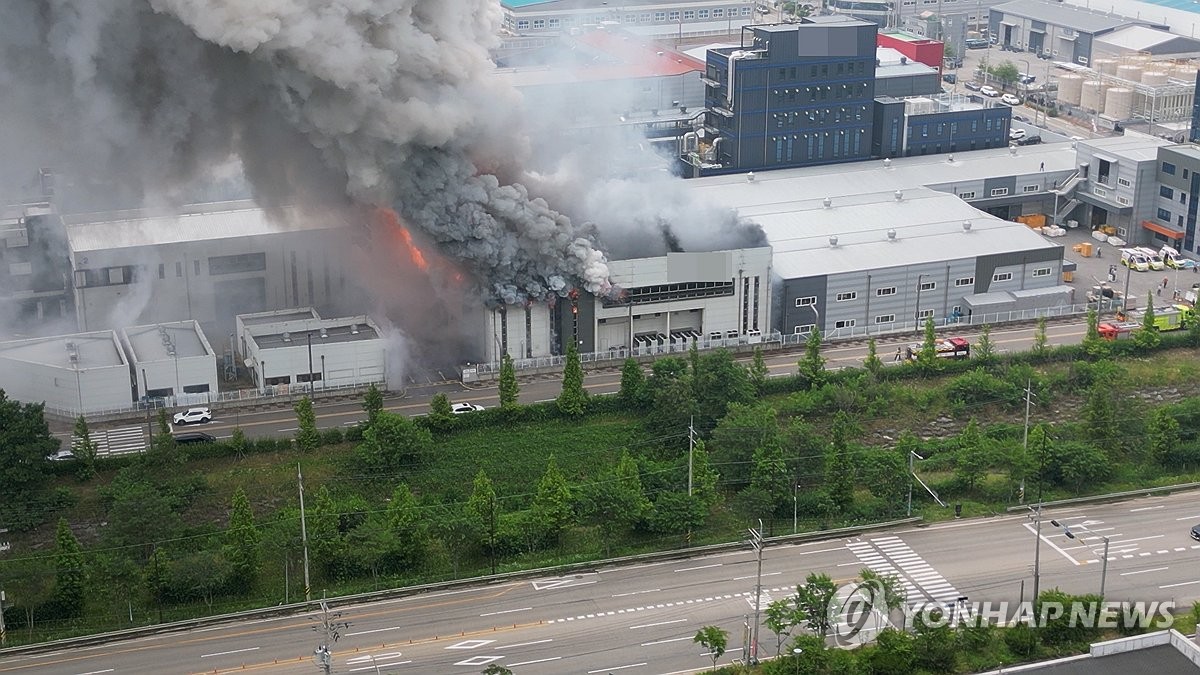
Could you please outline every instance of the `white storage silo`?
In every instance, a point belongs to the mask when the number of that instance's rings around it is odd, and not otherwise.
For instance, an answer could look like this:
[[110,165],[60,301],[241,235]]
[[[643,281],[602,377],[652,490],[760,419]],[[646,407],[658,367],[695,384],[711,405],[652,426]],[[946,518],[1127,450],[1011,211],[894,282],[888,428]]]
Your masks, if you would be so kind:
[[1085,109],[1098,112],[1102,110],[1104,106],[1104,94],[1106,86],[1101,80],[1089,80],[1083,82],[1081,86],[1081,91],[1080,106]]
[[1084,81],[1084,76],[1076,74],[1067,74],[1058,78],[1058,89],[1057,98],[1062,101],[1071,105],[1080,106],[1082,85]]
[[1114,87],[1107,90],[1104,95],[1105,101],[1104,110],[1104,114],[1109,117],[1119,120],[1125,120],[1132,116],[1133,90],[1129,88],[1121,87]]
[[1175,79],[1182,80],[1186,82],[1194,82],[1196,77],[1197,67],[1195,64],[1181,64],[1173,67],[1170,76]]
[[1163,85],[1167,84],[1168,78],[1168,72],[1153,70],[1149,70],[1142,73],[1141,82],[1146,85],[1155,86]]
[[1116,60],[1107,58],[1099,58],[1094,60],[1092,64],[1094,69],[1098,72],[1103,74],[1116,75],[1118,64]]
[[1133,82],[1139,82],[1144,71],[1142,65],[1132,64],[1127,64],[1123,65],[1118,65],[1116,73],[1117,77],[1126,80]]

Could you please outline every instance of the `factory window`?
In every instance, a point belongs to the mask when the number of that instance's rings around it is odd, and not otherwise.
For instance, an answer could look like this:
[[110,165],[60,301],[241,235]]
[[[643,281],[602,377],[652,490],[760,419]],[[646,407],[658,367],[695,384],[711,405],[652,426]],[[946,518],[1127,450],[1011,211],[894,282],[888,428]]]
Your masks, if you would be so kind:
[[1011,272],[998,272],[993,275],[993,282],[999,282],[1010,281],[1013,276]]
[[978,128],[978,120],[972,120],[971,123],[971,132],[977,132]]
[[124,273],[125,269],[121,267],[115,267],[107,269],[108,284],[115,285],[123,284],[126,282]]
[[1187,194],[1181,191],[1179,197],[1179,201],[1182,205],[1187,203]]
[[816,304],[816,296],[807,296],[805,297],[796,298],[795,303],[796,307],[812,306]]
[[1052,272],[1052,268],[1048,267],[1043,268],[1037,268],[1033,270],[1032,275],[1035,278],[1042,277],[1046,277],[1050,276]]
[[165,266],[162,262],[158,266],[158,276],[161,280],[165,278]]
[[1131,187],[1133,183],[1129,180],[1124,178],[1118,178],[1117,181],[1118,186],[1127,187]]
[[810,65],[810,78],[814,78],[817,77],[817,67],[816,65],[812,65],[811,67]]
[[666,12],[658,11],[660,12],[654,12],[654,21],[665,21],[667,17]]
[[546,26],[546,19],[533,19],[533,29],[544,29]]
[[1003,196],[1007,195],[1009,191],[1008,188],[993,188],[990,193],[992,197]]
[[[556,18],[548,19],[548,27],[552,29],[559,28],[560,20]],[[626,17],[627,19],[630,17]]]
[[928,291],[935,290],[937,286],[936,281],[921,282],[918,290],[922,291]]
[[857,297],[857,291],[852,291],[850,292],[846,292],[838,293],[836,297],[836,301],[839,302],[855,300]]
[[602,305],[607,308],[613,307],[661,302],[684,299],[714,297],[733,296],[735,291],[733,279],[726,282],[685,282],[648,286],[626,289],[620,297],[602,300]]
[[1158,208],[1157,211],[1157,218],[1165,222],[1171,222],[1172,216],[1170,212],[1166,209]]
[[928,319],[934,317],[934,309],[926,309],[924,310],[920,310],[917,315],[917,319]]
[[837,329],[851,328],[856,326],[856,319],[849,319],[843,320],[836,321],[834,326],[836,330]]
[[680,17],[680,11],[670,11],[668,17],[670,21],[679,21]]
[[633,24],[637,22],[637,17],[633,14],[626,14],[624,17],[624,23],[629,24]]
[[194,263],[194,276],[199,276],[201,273],[201,264],[198,259],[193,261]]
[[966,277],[962,278],[955,279],[955,287],[974,286],[974,277]]
[[1174,192],[1171,187],[1164,186],[1160,186],[1160,196],[1170,199],[1174,199]]
[[1098,196],[1105,197],[1107,196],[1107,190],[1103,189],[1099,187],[1093,187],[1092,192]]
[[517,26],[518,30],[524,30],[529,29],[530,25],[530,20],[517,20]]
[[877,324],[887,324],[894,323],[895,319],[895,314],[888,314],[886,315],[876,316],[874,322]]
[[651,13],[641,13],[638,17],[638,23],[647,23],[651,22],[652,18]]
[[700,9],[697,13],[699,19],[708,19],[710,14],[709,10],[705,9]]
[[752,327],[755,331],[759,329],[759,308],[760,286],[760,277],[755,275],[753,285],[753,306]]
[[176,277],[178,278],[183,276],[183,271],[182,262],[176,262],[175,269],[176,273]]
[[885,287],[876,289],[877,296],[888,296],[895,295],[897,291],[897,288],[893,286],[894,287]]
[[745,7],[741,7],[741,11],[740,12],[742,16],[748,16],[751,14],[752,8],[751,8],[747,6],[743,6]]
[[712,11],[713,18],[724,18],[724,14],[725,10],[722,8],[714,8]]
[[775,146],[775,163],[782,163],[783,159],[783,140],[779,138],[774,138]]
[[1033,185],[1026,185],[1022,187],[1022,193],[1029,193],[1036,192],[1040,191],[1040,185],[1035,184]]
[[209,275],[222,275],[226,274],[265,271],[266,267],[265,253],[251,253],[235,255],[208,257]]
[[1162,162],[1161,169],[1162,173],[1170,175],[1176,175],[1176,167],[1173,163]]
[[696,16],[696,12],[693,10],[684,10],[683,13],[683,19],[686,21],[691,20],[695,20]]
[[1124,206],[1131,206],[1131,201],[1128,197],[1118,196],[1116,198],[1117,203]]
[[815,326],[814,324],[805,324],[801,325],[794,326],[793,334],[806,334],[811,333]]

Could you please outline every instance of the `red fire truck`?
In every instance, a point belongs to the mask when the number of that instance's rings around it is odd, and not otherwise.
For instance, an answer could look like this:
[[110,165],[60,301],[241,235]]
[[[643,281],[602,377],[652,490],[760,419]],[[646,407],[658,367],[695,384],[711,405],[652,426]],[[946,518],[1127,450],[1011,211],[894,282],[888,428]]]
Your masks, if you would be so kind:
[[[959,337],[941,338],[935,341],[936,358],[965,359],[970,357],[970,344],[967,339]],[[922,343],[912,343],[907,349],[907,359],[916,361],[923,347]]]
[[1098,324],[1097,328],[1100,338],[1108,340],[1116,340],[1129,339],[1134,331],[1138,330],[1142,324],[1135,322],[1102,322]]

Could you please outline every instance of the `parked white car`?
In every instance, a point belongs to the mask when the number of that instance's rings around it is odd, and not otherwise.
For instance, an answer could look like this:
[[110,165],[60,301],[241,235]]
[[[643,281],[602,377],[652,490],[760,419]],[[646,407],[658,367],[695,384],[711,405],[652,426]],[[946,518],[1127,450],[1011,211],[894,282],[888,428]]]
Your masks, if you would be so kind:
[[986,85],[980,88],[980,93],[985,96],[995,98],[1000,96],[1000,92],[994,88],[989,85]]
[[452,414],[464,414],[484,410],[483,406],[470,403],[454,403],[451,407]]
[[1015,95],[1006,93],[1001,97],[1001,101],[1006,104],[1012,106],[1017,106],[1021,104],[1021,99]]
[[1024,138],[1027,133],[1025,129],[1017,128],[1011,129],[1009,134],[1010,140],[1019,140]]
[[196,408],[191,408],[183,412],[173,415],[173,424],[180,425],[209,422],[212,418],[211,411],[206,407],[200,407]]

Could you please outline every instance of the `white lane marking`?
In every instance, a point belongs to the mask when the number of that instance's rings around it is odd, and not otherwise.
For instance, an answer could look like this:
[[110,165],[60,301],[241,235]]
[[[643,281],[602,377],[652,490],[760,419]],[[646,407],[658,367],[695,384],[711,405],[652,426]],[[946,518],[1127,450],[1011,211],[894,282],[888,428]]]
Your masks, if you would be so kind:
[[539,400],[535,402],[537,403],[544,403],[553,402],[557,400],[558,399],[545,399],[543,400]]
[[689,641],[694,639],[686,636],[684,637],[666,639],[644,643],[640,643],[642,647],[674,642],[683,641]]
[[528,611],[534,609],[531,607],[524,608],[512,609],[492,612],[480,614],[479,617],[484,617],[503,614],[519,612],[524,611]]
[[365,655],[348,659],[346,662],[349,665],[353,665],[361,663],[398,658],[403,655],[401,652],[393,652],[374,655]]
[[859,561],[854,561],[856,562],[842,563],[837,565],[837,567],[852,566],[857,566],[862,567],[863,563]]
[[508,664],[509,667],[515,667],[534,664],[558,660],[563,657],[558,656],[547,658],[527,661]]
[[[1049,539],[1046,535],[1042,535],[1041,539],[1074,565],[1081,565],[1081,563]],[[1023,523],[1024,527],[1031,533],[1036,533],[1037,529],[1032,525],[1028,523]]]
[[723,565],[722,563],[717,563],[713,564],[694,567],[684,568],[673,570],[673,572],[677,573],[719,567]]
[[610,597],[614,597],[612,598],[630,596],[640,594],[656,592],[661,592],[661,589],[656,589],[647,590],[630,592],[619,594],[615,594]]
[[1191,516],[1179,518],[1174,519],[1177,521],[1194,520],[1200,519],[1200,515],[1195,515],[1197,516]]
[[592,675],[598,673],[602,673],[612,671],[649,665],[645,662],[639,663],[607,668],[604,668],[596,670],[587,671],[588,675]]
[[1140,541],[1165,537],[1165,534],[1159,534],[1150,536],[1126,539],[1123,539],[1119,541],[1114,541],[1111,543],[1121,545],[1126,544],[1131,542]]
[[1183,582],[1159,586],[1160,589],[1172,588],[1173,587],[1183,586],[1196,584],[1200,584],[1200,579],[1195,581]]
[[554,639],[542,639],[544,640],[539,640],[495,647],[493,648],[498,650],[528,646],[552,642]]
[[600,570],[598,573],[602,574],[611,571],[613,572],[631,570],[648,568],[671,564],[673,561],[665,561],[661,562],[651,563],[627,567],[615,568],[611,570]]
[[400,629],[402,627],[389,627],[383,628],[347,633],[344,635],[348,636],[353,636],[366,634],[370,634],[387,631]]
[[287,429],[281,429],[278,431],[283,432],[293,432],[298,431],[298,428],[289,428]]
[[678,619],[667,621],[648,624],[631,626],[628,628],[632,630],[638,629],[667,625],[684,622],[688,620],[685,618]]
[[844,550],[846,548],[843,546],[841,547],[833,548],[816,550],[812,551],[807,551],[796,553],[794,555],[805,555],[828,552],[835,552]]
[[1165,505],[1158,505],[1158,506],[1135,508],[1136,509],[1130,509],[1130,512],[1137,512],[1153,510],[1161,509],[1165,507]]
[[[206,658],[216,656],[220,656],[239,653],[248,652],[258,650],[261,648],[256,646],[257,647],[247,648],[223,652],[208,654],[201,655],[201,658]],[[106,671],[99,671],[102,672],[108,672]]]
[[349,669],[348,672],[356,672],[368,670],[374,670],[378,671],[378,668],[383,667],[389,667],[403,665],[411,663],[413,662],[410,660],[395,662],[381,663]]
[[[757,577],[754,575],[748,576],[736,577],[732,580],[744,580],[753,578]],[[772,572],[770,573],[764,573],[760,576],[766,577],[767,576],[780,575],[782,572]]]
[[90,671],[86,673],[79,674],[82,675],[99,675],[105,673],[113,672],[113,669],[104,669],[106,670]]
[[1120,576],[1127,576],[1159,571],[1163,571],[1169,569],[1168,567],[1161,567],[1159,568],[1153,568],[1121,573]]

